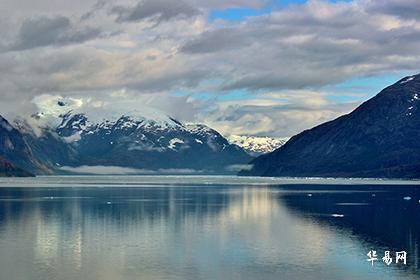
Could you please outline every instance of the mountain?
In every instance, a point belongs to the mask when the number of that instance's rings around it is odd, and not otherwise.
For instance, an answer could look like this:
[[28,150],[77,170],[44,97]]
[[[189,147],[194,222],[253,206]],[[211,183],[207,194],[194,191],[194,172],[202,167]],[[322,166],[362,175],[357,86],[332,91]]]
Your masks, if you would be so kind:
[[31,177],[34,175],[22,169],[15,166],[11,163],[3,158],[0,157],[0,177]]
[[232,144],[237,145],[242,148],[252,156],[257,156],[274,151],[286,143],[288,139],[286,138],[273,138],[269,137],[247,136],[232,135],[228,137],[228,141]]
[[420,178],[420,75],[408,76],[388,87],[350,113],[301,133],[291,138],[285,145],[273,152],[259,157],[251,162],[251,169],[241,171],[239,175],[276,176],[366,177],[409,178]]
[[[75,149],[63,138],[57,133],[55,128],[46,126],[40,127],[36,126],[36,122],[40,119],[38,115],[34,115],[29,119],[19,119],[14,121],[14,127],[22,134],[23,138],[29,145],[35,157],[45,165],[47,166],[50,171],[49,173],[54,173],[61,163],[65,165],[77,164],[78,160],[78,155]],[[34,173],[41,174],[46,173],[38,170]]]
[[60,100],[55,103],[49,105],[48,111],[35,114],[30,119],[16,121],[16,125],[22,132],[26,141],[30,142],[34,152],[56,172],[65,172],[91,166],[130,168],[130,172],[147,173],[153,172],[172,173],[230,173],[230,166],[245,163],[252,159],[243,149],[230,143],[216,131],[204,125],[198,124],[184,124],[157,111],[144,108],[122,114],[117,112],[84,112],[65,100]]
[[27,170],[31,172],[48,172],[48,168],[42,162],[37,159],[28,143],[24,138],[22,134],[5,119],[0,115],[0,149],[1,167],[11,172],[15,169],[19,173],[24,173],[20,170]]

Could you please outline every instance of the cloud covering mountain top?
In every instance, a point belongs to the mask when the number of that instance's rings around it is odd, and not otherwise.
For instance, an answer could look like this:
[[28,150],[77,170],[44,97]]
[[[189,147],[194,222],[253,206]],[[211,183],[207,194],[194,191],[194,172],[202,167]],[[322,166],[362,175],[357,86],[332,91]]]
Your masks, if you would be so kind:
[[[288,136],[349,111],[394,77],[417,72],[420,58],[420,19],[417,13],[419,6],[416,0],[376,0],[336,1],[310,0],[303,4],[276,5],[269,1],[243,0],[172,1],[166,0],[72,1],[71,5],[66,1],[18,1],[4,0],[0,15],[0,111],[9,116],[21,112],[35,111],[34,100],[42,95],[63,96],[112,104],[123,102],[132,110],[141,105],[153,107],[182,120],[208,123],[226,134]],[[244,11],[244,16],[233,19],[234,11]],[[363,81],[372,77],[377,80],[375,85]],[[365,88],[361,90],[353,85],[359,80]],[[215,16],[216,11],[224,11],[224,16]]]

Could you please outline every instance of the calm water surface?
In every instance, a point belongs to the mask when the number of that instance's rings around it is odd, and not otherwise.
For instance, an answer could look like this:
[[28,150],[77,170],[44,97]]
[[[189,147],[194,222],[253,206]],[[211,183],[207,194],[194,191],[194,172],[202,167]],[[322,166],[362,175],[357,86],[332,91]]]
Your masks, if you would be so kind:
[[[383,279],[420,279],[420,182],[364,180],[270,179],[225,177],[44,177],[33,179],[0,179],[0,280],[53,279],[73,280],[166,279]],[[385,250],[389,250],[393,259],[395,251],[407,251],[407,265],[393,263],[387,267],[381,260]],[[371,267],[366,254],[371,250],[377,250],[379,260]]]

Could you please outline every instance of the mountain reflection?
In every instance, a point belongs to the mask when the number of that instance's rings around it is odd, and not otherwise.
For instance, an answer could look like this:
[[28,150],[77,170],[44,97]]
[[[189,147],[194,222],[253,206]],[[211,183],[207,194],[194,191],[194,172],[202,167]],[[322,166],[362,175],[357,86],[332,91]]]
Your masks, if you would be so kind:
[[[288,279],[307,279],[308,272],[316,279],[364,279],[367,275],[372,279],[400,276],[411,278],[418,268],[418,241],[419,236],[417,192],[414,188],[401,187],[391,192],[379,186],[366,188],[335,186],[237,186],[188,186],[182,187],[155,186],[138,188],[0,188],[0,279],[25,279],[29,275],[34,275],[33,279],[248,279],[278,279],[279,274]],[[379,253],[387,247],[392,251],[406,249],[409,256],[409,265],[401,270],[382,268],[374,273],[366,262],[365,254],[371,249],[376,249]],[[330,216],[335,213],[344,214],[342,218]],[[408,195],[412,197],[411,202],[401,198]]]
[[420,192],[417,186],[368,186],[297,186],[289,187],[289,189],[301,189],[299,193],[288,193],[281,196],[282,203],[293,213],[304,219],[317,223],[321,226],[328,227],[332,226],[344,231],[350,236],[355,236],[366,244],[366,253],[372,249],[383,255],[385,250],[396,251],[407,251],[408,259],[408,266],[402,268],[418,271],[420,267]]

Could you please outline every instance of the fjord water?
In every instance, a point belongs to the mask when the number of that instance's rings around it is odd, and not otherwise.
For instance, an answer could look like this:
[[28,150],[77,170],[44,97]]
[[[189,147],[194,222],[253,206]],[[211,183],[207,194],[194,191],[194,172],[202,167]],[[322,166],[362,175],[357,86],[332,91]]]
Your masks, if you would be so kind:
[[[380,279],[420,279],[420,190],[417,181],[289,179],[181,176],[145,176],[95,177],[45,177],[26,179],[0,179],[0,279],[64,279],[102,280],[137,279]],[[396,251],[407,251],[407,264],[383,264],[382,259],[385,250],[390,250],[393,258]],[[366,260],[369,250],[377,250],[378,259],[373,266]]]

